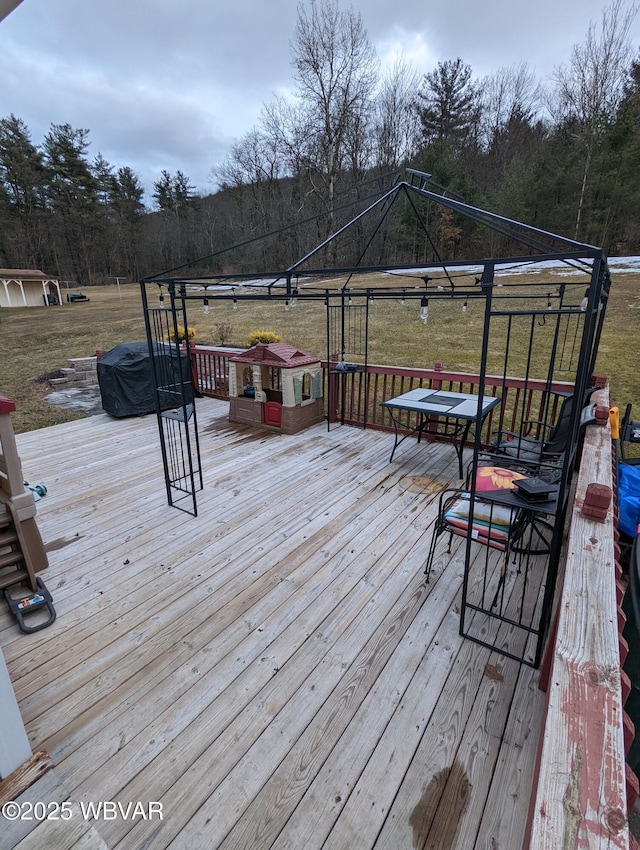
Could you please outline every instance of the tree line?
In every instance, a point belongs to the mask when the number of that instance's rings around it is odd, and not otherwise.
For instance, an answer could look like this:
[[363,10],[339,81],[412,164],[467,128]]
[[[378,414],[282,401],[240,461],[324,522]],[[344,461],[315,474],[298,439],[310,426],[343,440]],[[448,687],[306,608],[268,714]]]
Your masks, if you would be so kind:
[[[291,51],[294,98],[277,98],[263,106],[255,127],[234,143],[225,161],[212,172],[218,190],[199,196],[185,173],[162,171],[147,206],[140,178],[127,166],[114,167],[99,154],[89,159],[89,130],[53,124],[40,145],[34,144],[27,124],[14,114],[0,120],[0,267],[37,268],[84,285],[124,276],[135,279],[206,256],[195,268],[220,272],[283,268],[325,239],[389,186],[406,166],[431,174],[433,183],[471,204],[604,249],[610,255],[640,254],[640,176],[640,56],[634,54],[628,34],[638,8],[613,0],[544,85],[525,63],[502,68],[480,79],[460,57],[443,61],[422,77],[403,59],[383,73],[360,15],[340,8],[337,0],[314,0],[299,7]],[[364,226],[348,246],[328,245],[323,260],[331,264],[356,261],[366,243],[373,262],[418,262],[442,255],[453,258],[476,257],[498,252],[497,237],[482,236],[452,212],[423,203],[414,217],[406,209],[367,235]],[[253,242],[254,237],[269,233],[272,237]]]

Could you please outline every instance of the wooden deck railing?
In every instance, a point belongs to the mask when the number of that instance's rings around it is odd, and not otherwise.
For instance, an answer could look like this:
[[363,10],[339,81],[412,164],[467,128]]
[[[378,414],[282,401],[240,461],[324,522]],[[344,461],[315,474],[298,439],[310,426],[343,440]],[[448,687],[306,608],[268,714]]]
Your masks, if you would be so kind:
[[190,344],[189,348],[192,366],[195,389],[202,395],[225,400],[229,400],[229,358],[245,350],[241,348],[217,347]]
[[[529,834],[524,846],[533,850],[588,847],[592,850],[628,850],[630,843],[627,816],[637,794],[628,790],[630,776],[625,764],[624,727],[628,724],[623,711],[620,628],[623,620],[619,607],[621,598],[615,542],[616,522],[613,498],[607,508],[605,495],[614,493],[615,481],[610,427],[606,424],[587,427],[569,524],[563,585],[556,606],[555,622],[541,670],[540,686],[547,692],[546,716],[540,738],[538,762],[530,807]],[[593,398],[608,410],[608,390],[600,390]]]
[[[474,393],[478,391],[479,375],[444,370],[441,363],[436,363],[434,369],[417,369],[370,365],[365,372],[356,372],[330,376],[327,393],[330,421],[340,421],[349,424],[383,430],[393,430],[393,423],[388,409],[380,406],[383,402],[416,388],[441,389],[456,392]],[[519,431],[521,420],[540,418],[540,411],[544,408],[547,386],[544,381],[528,380],[488,376],[485,380],[485,395],[502,397],[502,405],[489,414],[483,428],[484,441],[488,443],[488,435],[496,430],[501,408],[503,417],[501,426],[503,430]],[[559,398],[555,392],[572,392],[572,383],[557,382],[552,385],[553,392],[547,417],[553,420],[559,406]],[[401,421],[409,428],[414,424],[416,414],[407,413]],[[538,427],[531,432],[533,438],[540,436]]]
[[[389,431],[393,431],[393,423],[388,409],[380,407],[381,403],[415,388],[431,388],[473,393],[478,390],[479,375],[448,371],[438,362],[433,369],[421,369],[393,366],[369,365],[366,371],[347,372],[337,375],[326,369],[328,363],[324,362],[326,411],[330,422]],[[502,430],[518,431],[522,420],[540,418],[540,412],[545,406],[546,382],[488,376],[485,382],[485,393],[492,396],[501,395]],[[190,345],[196,389],[203,395],[225,400],[229,399],[228,380],[230,358],[243,350],[226,348]],[[553,392],[546,418],[554,420],[559,404],[558,392],[572,392],[572,383],[556,382],[552,384]],[[497,409],[488,416],[483,428],[483,440],[488,443],[490,434],[496,430],[499,414]],[[407,413],[402,421],[408,430],[414,423],[415,414]],[[540,436],[539,430],[534,429],[530,436],[536,438]]]

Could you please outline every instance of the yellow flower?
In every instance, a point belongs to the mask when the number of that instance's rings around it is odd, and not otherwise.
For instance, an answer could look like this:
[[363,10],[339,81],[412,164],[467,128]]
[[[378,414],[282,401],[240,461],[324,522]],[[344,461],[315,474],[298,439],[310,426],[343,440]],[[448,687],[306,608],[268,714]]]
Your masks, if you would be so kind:
[[511,470],[498,467],[482,467],[478,469],[477,478],[477,490],[498,489],[513,489],[515,481],[526,477],[525,475]]

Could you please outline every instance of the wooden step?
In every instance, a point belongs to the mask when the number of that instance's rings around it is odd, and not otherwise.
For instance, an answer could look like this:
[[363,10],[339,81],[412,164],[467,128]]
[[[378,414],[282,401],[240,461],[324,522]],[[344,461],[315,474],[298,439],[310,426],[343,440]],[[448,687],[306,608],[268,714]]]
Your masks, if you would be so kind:
[[32,587],[35,580],[29,570],[29,562],[24,552],[22,535],[16,525],[13,517],[5,515],[0,523],[0,572],[0,589],[7,588],[27,580]]
[[26,569],[17,569],[12,572],[0,575],[0,590],[22,582],[30,580]]
[[18,539],[13,527],[9,530],[0,531],[0,548],[13,545]]
[[23,561],[23,554],[19,551],[14,550],[0,555],[0,569],[12,566],[15,566]]

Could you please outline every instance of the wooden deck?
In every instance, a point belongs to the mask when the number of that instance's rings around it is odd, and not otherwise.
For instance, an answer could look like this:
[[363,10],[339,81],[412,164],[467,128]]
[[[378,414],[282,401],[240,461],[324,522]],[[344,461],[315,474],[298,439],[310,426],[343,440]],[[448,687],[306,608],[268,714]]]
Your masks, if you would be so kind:
[[[48,752],[55,766],[46,794],[73,802],[73,819],[47,822],[28,835],[13,823],[9,847],[40,848],[47,829],[54,846],[129,850],[170,848],[287,848],[517,850],[524,836],[544,701],[535,672],[458,636],[458,607],[462,577],[462,551],[438,558],[429,586],[422,575],[440,488],[458,483],[456,457],[451,445],[405,443],[389,464],[390,435],[322,424],[291,437],[228,423],[227,403],[201,398],[198,412],[205,483],[196,519],[167,506],[154,416],[119,421],[103,415],[17,437],[26,479],[47,484],[48,494],[38,504],[38,523],[52,563],[43,576],[54,598],[59,618],[53,626],[33,635],[22,635],[4,608],[0,611],[0,641],[33,749]],[[102,817],[84,823],[79,805],[103,801],[162,803],[162,816]]]

